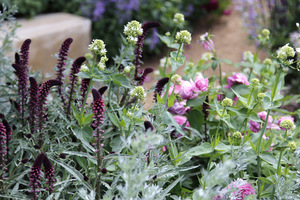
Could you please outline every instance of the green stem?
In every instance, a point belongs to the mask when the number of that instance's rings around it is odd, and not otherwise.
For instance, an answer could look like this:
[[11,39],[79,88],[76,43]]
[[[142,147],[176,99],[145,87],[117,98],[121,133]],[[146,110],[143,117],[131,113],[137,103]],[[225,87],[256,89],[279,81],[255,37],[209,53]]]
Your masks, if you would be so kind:
[[220,120],[217,128],[217,133],[216,131],[215,137],[219,136],[218,135],[219,130],[221,122],[222,122],[221,117],[223,117],[225,113],[226,107],[225,107],[222,112],[222,116],[220,116]]
[[122,55],[120,60],[117,66],[117,70],[118,69],[122,62],[122,61],[124,58],[126,54],[128,49],[128,45],[126,45],[124,52]]
[[176,62],[177,60],[179,55],[181,51],[181,49],[183,45],[183,43],[181,43],[176,56]]
[[81,110],[80,113],[80,118],[83,117],[84,109],[85,106],[84,106],[86,103],[88,96],[89,92],[90,93],[93,83],[93,79],[91,77],[89,84],[86,95],[82,104]]
[[223,88],[222,77],[222,73],[221,64],[219,64],[219,70],[220,82],[221,88]]

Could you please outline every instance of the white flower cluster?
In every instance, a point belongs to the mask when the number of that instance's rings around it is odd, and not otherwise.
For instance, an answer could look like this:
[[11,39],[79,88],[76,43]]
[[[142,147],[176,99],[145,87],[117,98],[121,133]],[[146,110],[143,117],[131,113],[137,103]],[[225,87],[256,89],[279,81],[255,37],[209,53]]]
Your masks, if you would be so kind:
[[88,47],[88,49],[96,54],[101,56],[105,56],[107,52],[106,47],[105,49],[105,44],[102,40],[98,39],[94,40],[93,40],[91,44]]
[[179,24],[184,22],[185,20],[184,15],[180,13],[176,13],[174,16],[173,20],[175,24]]
[[176,35],[176,39],[179,43],[183,43],[190,44],[192,38],[191,37],[190,31],[189,33],[187,30],[183,30],[179,32],[178,31]]
[[146,95],[145,89],[141,86],[139,86],[135,87],[132,91],[131,89],[130,96],[133,97],[134,97],[138,99],[139,100],[143,101],[145,99]]
[[137,22],[139,21],[134,20],[130,22],[128,22],[128,24],[124,26],[124,34],[128,37],[126,38],[129,43],[134,44],[138,41],[138,36],[142,35],[143,31],[141,23]]
[[104,57],[101,57],[100,61],[97,65],[98,69],[102,71],[104,70],[106,66],[105,63],[105,62],[109,60],[108,59],[106,56],[102,56]]
[[[287,44],[277,50],[277,58],[281,60],[284,63],[290,65],[294,63],[294,59],[291,58],[294,57],[296,52],[295,52],[293,48],[288,45],[290,44]],[[291,59],[288,59],[289,58]]]
[[202,54],[201,60],[205,61],[209,61],[213,58],[213,54],[209,52],[206,52]]

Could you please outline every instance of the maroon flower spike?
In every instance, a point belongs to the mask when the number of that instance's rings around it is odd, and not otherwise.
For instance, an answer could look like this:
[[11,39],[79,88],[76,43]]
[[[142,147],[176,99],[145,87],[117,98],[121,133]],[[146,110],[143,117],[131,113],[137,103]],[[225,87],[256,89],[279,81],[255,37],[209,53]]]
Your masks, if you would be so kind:
[[96,89],[92,89],[93,99],[94,99],[92,108],[94,116],[92,117],[94,118],[93,127],[95,127],[96,128],[93,133],[94,133],[93,136],[95,140],[95,143],[92,145],[95,145],[97,157],[97,171],[100,172],[101,172],[101,162],[102,160],[100,152],[100,147],[102,147],[104,145],[99,141],[105,137],[101,135],[105,132],[104,131],[100,129],[100,125],[103,124],[104,118],[104,110],[105,112],[104,103],[101,94]]
[[154,101],[157,102],[157,94],[160,95],[161,95],[163,88],[168,82],[169,80],[170,79],[166,77],[161,79],[157,82],[154,93]]
[[31,133],[33,133],[36,131],[35,129],[38,113],[38,109],[39,87],[36,81],[33,77],[31,77],[29,78],[30,82],[30,91],[29,108],[30,115],[29,117],[29,121]]
[[67,106],[66,112],[67,116],[69,116],[71,111],[71,104],[73,99],[73,95],[75,87],[76,87],[77,81],[78,80],[76,75],[78,72],[79,74],[80,68],[82,64],[86,59],[85,57],[79,57],[73,62],[70,75],[70,82],[69,96],[69,100]]
[[105,86],[101,87],[98,91],[101,95],[103,95],[107,89],[108,87],[109,86]]
[[147,121],[144,122],[145,131],[146,133],[148,129],[151,129],[152,132],[154,129],[153,124],[152,126],[151,122]]
[[[2,120],[2,122],[5,128],[6,132],[6,147],[7,147],[6,151],[9,152],[9,143],[12,138],[12,130],[8,122],[4,117]],[[7,154],[7,158],[5,159],[9,160],[9,155],[7,152],[6,156]]]
[[153,21],[151,21],[146,23],[145,23],[142,25],[143,33],[142,35],[138,37],[138,42],[137,40],[136,47],[134,53],[135,53],[135,57],[133,61],[134,64],[136,68],[135,69],[135,77],[137,77],[138,71],[138,69],[142,63],[141,58],[142,58],[142,54],[143,50],[142,51],[144,40],[148,31],[152,28],[161,26],[161,24],[157,22]]
[[84,106],[86,105],[82,105],[84,101],[86,94],[87,96],[87,91],[90,83],[90,79],[82,79],[82,81],[80,89],[81,93],[81,97],[80,102],[81,100],[81,105],[78,107]]
[[39,107],[38,113],[39,119],[38,117],[39,122],[39,126],[38,129],[41,133],[45,119],[44,106],[46,102],[46,97],[48,96],[51,87],[56,85],[60,85],[63,83],[57,80],[53,79],[51,80],[49,80],[42,84],[41,88],[40,86],[39,99],[38,103]]
[[53,191],[53,187],[55,182],[54,175],[55,177],[55,171],[50,161],[46,155],[45,156],[43,161],[43,165],[45,169],[45,178],[47,179],[46,183],[47,183],[49,187],[48,190],[50,193],[50,195]]
[[15,64],[21,64],[20,59],[20,57],[18,53],[15,53]]
[[21,63],[23,67],[25,72],[27,73],[29,70],[28,71],[29,55],[29,50],[31,42],[31,39],[26,39],[23,43],[21,47],[20,54],[21,61],[19,62]]
[[153,69],[151,68],[146,68],[145,70],[144,68],[143,74],[139,77],[135,77],[135,80],[139,82],[138,83],[137,85],[143,85],[144,82],[146,77],[149,73],[153,72]]
[[20,109],[21,113],[22,124],[24,125],[25,111],[26,110],[25,108],[27,100],[27,84],[28,78],[27,73],[25,68],[19,64],[12,64],[12,66],[15,70],[15,74],[17,75],[18,79],[18,92],[20,97],[21,107]]
[[[57,71],[57,77],[56,79],[61,82],[65,81],[64,80],[64,76],[63,73],[65,70],[65,66],[69,50],[70,46],[73,41],[73,39],[71,38],[67,38],[62,44],[60,49],[59,51],[58,60],[58,64],[56,65]],[[62,100],[63,105],[65,105],[65,100],[62,91],[62,86],[59,86],[58,88],[58,92],[60,97]]]
[[36,160],[34,162],[33,166],[31,168],[30,174],[29,178],[30,182],[29,186],[31,186],[32,190],[29,192],[33,193],[34,196],[33,197],[34,200],[38,199],[38,193],[40,192],[39,187],[40,189],[40,182],[41,166],[44,160],[46,154],[42,153],[41,154],[37,156]]
[[[7,156],[6,158],[7,152],[7,134],[5,126],[1,123],[0,124],[0,169],[3,169],[5,166],[6,160],[7,162]],[[4,173],[5,173],[7,169],[5,168],[2,173],[1,175],[0,173],[0,180],[3,180],[4,178]]]

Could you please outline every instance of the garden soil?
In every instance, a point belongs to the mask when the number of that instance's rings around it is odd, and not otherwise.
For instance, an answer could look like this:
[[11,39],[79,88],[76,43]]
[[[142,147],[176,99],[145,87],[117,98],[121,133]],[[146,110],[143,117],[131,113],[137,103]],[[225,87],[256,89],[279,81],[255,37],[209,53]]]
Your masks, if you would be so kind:
[[[239,63],[242,59],[244,51],[250,51],[254,54],[256,52],[256,48],[254,44],[249,41],[247,32],[242,25],[242,21],[240,15],[237,11],[232,11],[231,15],[225,15],[218,19],[213,21],[213,23],[207,23],[200,21],[196,27],[195,25],[192,35],[192,40],[190,45],[185,47],[184,53],[189,61],[190,58],[195,63],[197,63],[205,51],[204,49],[197,40],[200,35],[208,32],[215,36],[211,39],[213,39],[217,53],[219,58],[224,58],[230,60],[234,63]],[[160,58],[164,57],[167,54],[165,53],[160,56],[151,58],[144,61],[143,68],[151,67],[155,70],[159,69],[158,68]],[[241,70],[231,65],[222,64],[222,71],[226,73],[226,75],[230,75],[235,72],[239,72]],[[154,86],[157,81],[157,76],[156,78],[153,72],[149,76],[151,80],[145,83],[145,88],[148,90],[154,87]],[[218,75],[219,71],[218,67],[215,71],[210,68],[201,73],[206,77],[210,77],[213,75]],[[146,102],[145,109],[152,107],[153,93],[149,92],[146,98]],[[262,61],[267,55],[263,52],[259,52],[259,57]],[[177,71],[178,74],[183,75],[184,66],[181,66]]]

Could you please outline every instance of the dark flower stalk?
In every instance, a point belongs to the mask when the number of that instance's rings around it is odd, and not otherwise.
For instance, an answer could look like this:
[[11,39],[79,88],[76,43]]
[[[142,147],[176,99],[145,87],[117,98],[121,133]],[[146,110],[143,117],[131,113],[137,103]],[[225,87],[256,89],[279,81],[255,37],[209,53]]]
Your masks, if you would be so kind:
[[[3,123],[0,123],[0,169],[3,169],[5,166],[6,161],[7,163],[7,156],[6,158],[7,152],[7,134],[5,126],[4,127]],[[5,173],[7,169],[5,168],[0,176],[0,188],[3,189],[3,185],[2,181],[4,180],[4,173]]]
[[[62,84],[63,83],[55,79],[51,79],[53,80],[49,80],[42,84],[40,88],[38,104],[38,119],[39,123],[38,126],[38,130],[40,133],[42,132],[44,121],[45,123],[45,118],[46,116],[44,110],[45,112],[44,106],[46,103],[46,98],[48,95],[52,86],[58,85],[58,86]],[[42,140],[42,134],[41,133],[40,139],[40,145],[43,145],[41,144]]]
[[205,125],[204,123],[205,127],[205,132],[204,132],[207,137],[208,140],[207,129],[207,120],[209,115],[209,111],[208,111],[210,107],[209,106],[209,99],[207,95],[205,101],[205,103],[204,101],[202,108],[202,112],[204,113],[204,117]]
[[104,93],[108,88],[108,86],[105,86],[101,87],[98,91],[102,96]]
[[[6,147],[7,155],[6,153],[7,157],[7,162],[9,159],[9,153],[8,155],[9,149],[9,142],[12,138],[12,130],[7,120],[3,117],[2,120],[2,122],[5,128],[6,132],[6,145],[7,149]],[[1,139],[0,141],[1,143]]]
[[154,93],[154,101],[157,102],[157,94],[160,95],[161,95],[162,91],[163,91],[163,87],[168,83],[169,79],[169,78],[166,77],[161,79],[157,82]]
[[133,61],[134,64],[136,68],[135,69],[135,77],[137,77],[138,71],[138,69],[142,63],[141,58],[142,60],[142,55],[143,49],[142,51],[144,41],[147,33],[149,30],[150,29],[152,28],[161,26],[160,23],[154,21],[150,21],[150,22],[145,23],[142,25],[143,33],[142,35],[138,37],[138,42],[137,40],[136,47],[134,53],[135,53],[135,57]]
[[46,154],[42,153],[41,154],[37,156],[36,160],[34,162],[33,167],[32,165],[29,178],[30,182],[29,186],[31,186],[32,190],[29,192],[32,193],[33,193],[33,200],[37,200],[38,198],[38,193],[40,192],[39,187],[40,189],[40,182],[41,166],[44,160]]
[[35,133],[36,129],[36,125],[38,113],[38,109],[39,87],[36,81],[33,77],[31,77],[29,78],[30,82],[30,93],[29,106],[29,110],[30,114],[29,119],[30,129],[32,134]]
[[20,59],[21,57],[20,63],[23,67],[25,72],[26,72],[26,75],[28,71],[29,56],[29,50],[31,42],[31,39],[26,39],[23,43],[20,50]]
[[97,171],[99,175],[98,176],[96,186],[96,199],[100,199],[100,195],[101,177],[101,167],[102,159],[100,149],[103,145],[101,142],[101,139],[105,138],[102,135],[104,131],[100,129],[100,127],[103,123],[104,119],[104,110],[105,112],[104,103],[101,94],[96,89],[92,89],[93,99],[94,99],[93,104],[92,111],[93,109],[94,117],[93,115],[94,120],[93,125],[95,128],[93,137],[95,138],[96,143],[94,144],[96,149],[97,159]]
[[45,169],[45,178],[47,179],[46,183],[47,183],[49,187],[48,188],[49,193],[51,194],[53,192],[53,188],[55,181],[54,177],[55,175],[55,171],[50,161],[46,155],[45,156],[43,161],[43,165]]
[[[65,70],[65,66],[69,50],[70,46],[73,41],[73,39],[72,38],[68,38],[62,43],[61,48],[59,51],[58,60],[58,64],[56,65],[57,71],[57,80],[63,83],[64,79],[64,75],[63,73]],[[63,93],[62,92],[62,86],[61,84],[58,88],[58,92],[63,104],[64,106],[65,104],[65,98]]]
[[12,64],[12,66],[15,70],[15,74],[17,75],[18,79],[18,89],[20,98],[21,106],[20,110],[21,112],[21,117],[22,122],[23,126],[25,122],[25,106],[27,99],[27,80],[28,78],[26,70],[22,65],[18,64]]
[[135,80],[138,82],[137,85],[143,85],[146,77],[149,73],[153,72],[153,69],[151,68],[146,68],[145,70],[144,68],[143,74],[139,77],[135,77]]
[[81,92],[81,97],[80,102],[81,100],[81,105],[78,107],[81,108],[82,106],[86,106],[84,105],[83,105],[86,94],[87,96],[87,91],[90,83],[90,79],[82,79],[80,90]]
[[80,69],[80,68],[82,64],[86,59],[85,57],[79,57],[73,62],[70,75],[70,80],[71,82],[69,88],[70,86],[69,95],[69,100],[67,105],[67,109],[66,111],[67,117],[69,117],[71,110],[71,104],[73,99],[73,95],[75,87],[76,87],[77,81],[78,80],[76,74],[79,73]]

